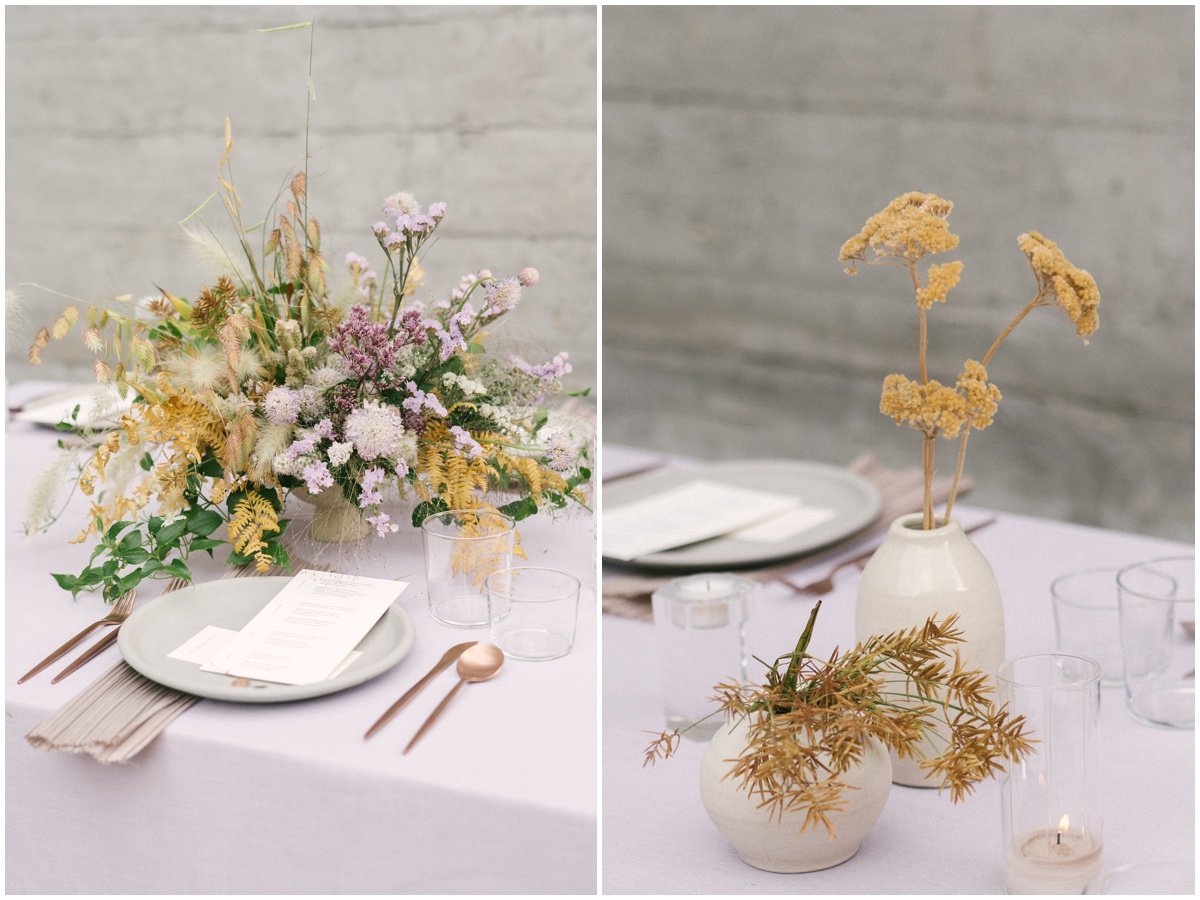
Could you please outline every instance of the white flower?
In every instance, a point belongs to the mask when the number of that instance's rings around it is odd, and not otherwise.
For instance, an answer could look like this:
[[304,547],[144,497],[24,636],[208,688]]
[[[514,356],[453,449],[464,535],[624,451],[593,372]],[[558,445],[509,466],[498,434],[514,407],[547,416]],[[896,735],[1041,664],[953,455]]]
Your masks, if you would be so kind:
[[351,412],[345,422],[345,433],[362,459],[369,461],[381,457],[391,458],[399,455],[403,448],[402,441],[404,434],[403,420],[399,411],[393,407],[383,406],[377,401],[370,401]]
[[331,464],[335,466],[340,466],[345,464],[349,459],[353,450],[353,444],[349,442],[334,442],[328,449],[328,457]]
[[308,386],[319,392],[323,392],[346,380],[348,376],[336,366],[327,364],[310,373],[308,380]]

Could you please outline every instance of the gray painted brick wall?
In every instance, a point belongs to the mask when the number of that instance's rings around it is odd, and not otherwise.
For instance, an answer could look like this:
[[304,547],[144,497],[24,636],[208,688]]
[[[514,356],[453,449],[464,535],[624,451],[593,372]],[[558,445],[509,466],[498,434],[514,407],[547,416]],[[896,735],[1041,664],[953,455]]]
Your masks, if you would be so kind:
[[[450,213],[428,258],[427,300],[447,295],[461,274],[485,267],[505,274],[533,264],[543,279],[498,332],[534,357],[568,349],[575,364],[573,387],[595,384],[596,11],[585,7],[193,7],[11,7],[6,10],[6,287],[30,280],[82,298],[152,293],[156,283],[181,296],[192,296],[212,278],[211,269],[194,261],[177,224],[214,189],[226,114],[234,121],[234,176],[252,222],[261,217],[290,171],[303,162],[308,31],[260,34],[257,29],[317,18],[311,139],[310,193],[313,213],[322,223],[327,255],[338,271],[347,250],[379,260],[371,229],[384,196],[404,188],[426,203],[446,199]],[[45,373],[62,375],[87,362],[80,346],[54,346],[41,373],[22,362],[29,335],[65,301],[25,289],[25,320],[9,328],[9,379]],[[224,217],[215,203],[206,219],[217,224]]]
[[[836,259],[840,245],[891,198],[907,190],[931,191],[956,201],[951,223],[965,268],[961,285],[931,315],[931,375],[945,380],[985,348],[1035,290],[1015,236],[1033,228],[1057,241],[1071,260],[1092,272],[1102,289],[1101,329],[1086,349],[1059,310],[1040,310],[1022,325],[993,362],[990,373],[1006,395],[993,428],[972,438],[967,467],[979,486],[970,499],[997,508],[1191,540],[1194,514],[1194,10],[1182,7],[968,8],[795,7],[749,8],[608,7],[604,14],[604,438],[711,458],[772,454],[838,462],[871,450],[893,465],[919,465],[919,436],[877,413],[882,376],[916,369],[916,318],[905,273],[877,266],[849,279]],[[951,469],[955,445],[942,441],[939,471]]]

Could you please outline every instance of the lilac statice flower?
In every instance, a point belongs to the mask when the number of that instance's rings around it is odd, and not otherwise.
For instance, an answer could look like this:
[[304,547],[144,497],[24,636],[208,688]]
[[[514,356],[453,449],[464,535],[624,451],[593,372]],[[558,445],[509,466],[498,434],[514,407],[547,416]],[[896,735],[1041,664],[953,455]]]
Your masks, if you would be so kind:
[[407,410],[417,415],[426,409],[438,416],[443,418],[447,416],[448,412],[436,395],[420,390],[415,382],[410,381],[405,384],[411,396],[402,401],[402,406]]
[[372,230],[376,237],[382,240],[386,238],[390,231],[386,223],[382,221],[378,221],[372,226]]
[[554,356],[551,361],[538,365],[531,364],[516,356],[512,356],[510,360],[516,369],[526,374],[537,378],[544,382],[549,382],[559,379],[573,370],[569,361],[569,354],[565,351]]
[[394,220],[404,216],[410,216],[420,212],[420,205],[414,196],[410,193],[401,191],[388,196],[383,203],[382,211]]
[[264,410],[269,422],[274,425],[294,424],[298,419],[300,412],[301,400],[298,394],[291,389],[283,386],[275,386],[265,397],[263,401]]
[[314,437],[310,436],[299,439],[293,442],[286,452],[289,459],[294,460],[313,451],[318,440]]
[[399,350],[407,344],[413,342],[409,331],[403,328],[394,335],[389,337],[387,324],[372,322],[367,308],[360,304],[352,306],[346,320],[335,328],[335,333],[327,339],[328,346],[338,355],[349,374],[357,379],[374,380],[394,366]]
[[334,427],[330,419],[325,418],[320,420],[314,427],[313,431],[320,438],[332,440],[335,435]]
[[302,472],[302,476],[310,493],[318,495],[324,488],[331,487],[334,483],[332,476],[324,462],[318,460],[306,466]]
[[381,405],[378,401],[369,401],[349,414],[345,424],[345,435],[353,444],[360,457],[369,461],[380,457],[391,458],[398,456],[403,450],[404,425],[401,413],[393,407]]
[[391,232],[385,239],[384,242],[385,247],[390,250],[396,250],[406,245],[406,234],[402,231]]
[[504,279],[490,281],[485,288],[487,304],[483,314],[491,319],[514,309],[521,299],[521,281],[516,277],[509,277]]
[[482,456],[484,452],[482,447],[469,432],[459,426],[451,426],[450,433],[454,439],[456,449],[461,451],[471,458],[478,458]]
[[446,213],[447,205],[444,201],[439,201],[431,203],[428,209],[428,215],[433,218],[436,222],[440,222]]
[[386,478],[386,471],[379,467],[372,467],[365,470],[361,479],[361,491],[359,501],[360,508],[364,508],[382,503],[383,497],[378,488]]
[[421,309],[415,308],[410,308],[402,312],[396,325],[396,335],[404,337],[404,343],[415,345],[422,345],[428,337]]
[[376,515],[367,517],[366,521],[376,528],[377,537],[384,537],[389,533],[393,533],[399,531],[399,525],[390,522],[390,516],[386,513],[381,512]]

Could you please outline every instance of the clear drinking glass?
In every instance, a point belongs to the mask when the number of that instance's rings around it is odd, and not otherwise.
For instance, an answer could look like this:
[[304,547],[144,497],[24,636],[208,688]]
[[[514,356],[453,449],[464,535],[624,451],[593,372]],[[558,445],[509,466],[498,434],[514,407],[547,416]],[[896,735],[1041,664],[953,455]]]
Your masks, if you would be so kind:
[[492,643],[500,647],[508,657],[526,660],[547,660],[561,657],[570,652],[574,641],[579,603],[580,581],[567,573],[540,567],[516,567],[498,570],[487,577],[486,586]]
[[1100,664],[1103,684],[1107,686],[1123,685],[1123,669],[1117,584],[1116,578],[1119,566],[1089,569],[1060,576],[1051,585],[1051,590],[1058,649],[1094,659]]
[[1194,729],[1195,710],[1195,558],[1190,556],[1157,559],[1124,567],[1117,575],[1127,705],[1133,716],[1143,723],[1181,729]]
[[1100,666],[1093,659],[1058,653],[1046,653],[1013,658],[1002,663],[997,676],[998,700],[1014,715],[1024,716],[1031,735],[1036,741],[1030,754],[1019,764],[1010,764],[1002,782],[1002,801],[1005,887],[1008,894],[1081,894],[1101,873],[1103,836],[1099,726]]
[[709,573],[674,579],[653,593],[652,602],[667,727],[685,729],[684,737],[696,740],[708,740],[722,723],[718,715],[695,727],[690,727],[714,711],[715,707],[709,702],[714,684],[735,679],[745,684],[747,677],[747,653],[745,643],[745,624],[755,583],[744,577],[728,573]]
[[488,625],[488,606],[484,587],[486,578],[494,572],[511,566],[516,525],[510,517],[495,512],[471,510],[453,510],[427,516],[422,525],[429,609],[431,616],[444,624],[461,627],[477,627]]
[[1091,895],[1100,894],[1138,895],[1157,894],[1172,894],[1195,895],[1194,862],[1184,860],[1168,860],[1129,864],[1118,867],[1102,874],[1084,893]]

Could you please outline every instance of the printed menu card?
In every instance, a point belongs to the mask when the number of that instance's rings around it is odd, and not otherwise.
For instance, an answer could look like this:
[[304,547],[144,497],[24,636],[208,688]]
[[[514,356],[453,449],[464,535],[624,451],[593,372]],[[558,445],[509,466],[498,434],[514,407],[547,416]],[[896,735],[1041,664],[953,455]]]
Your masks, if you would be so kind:
[[404,582],[303,569],[239,632],[216,651],[200,669],[205,671],[292,685],[312,684],[328,679],[408,585]]

